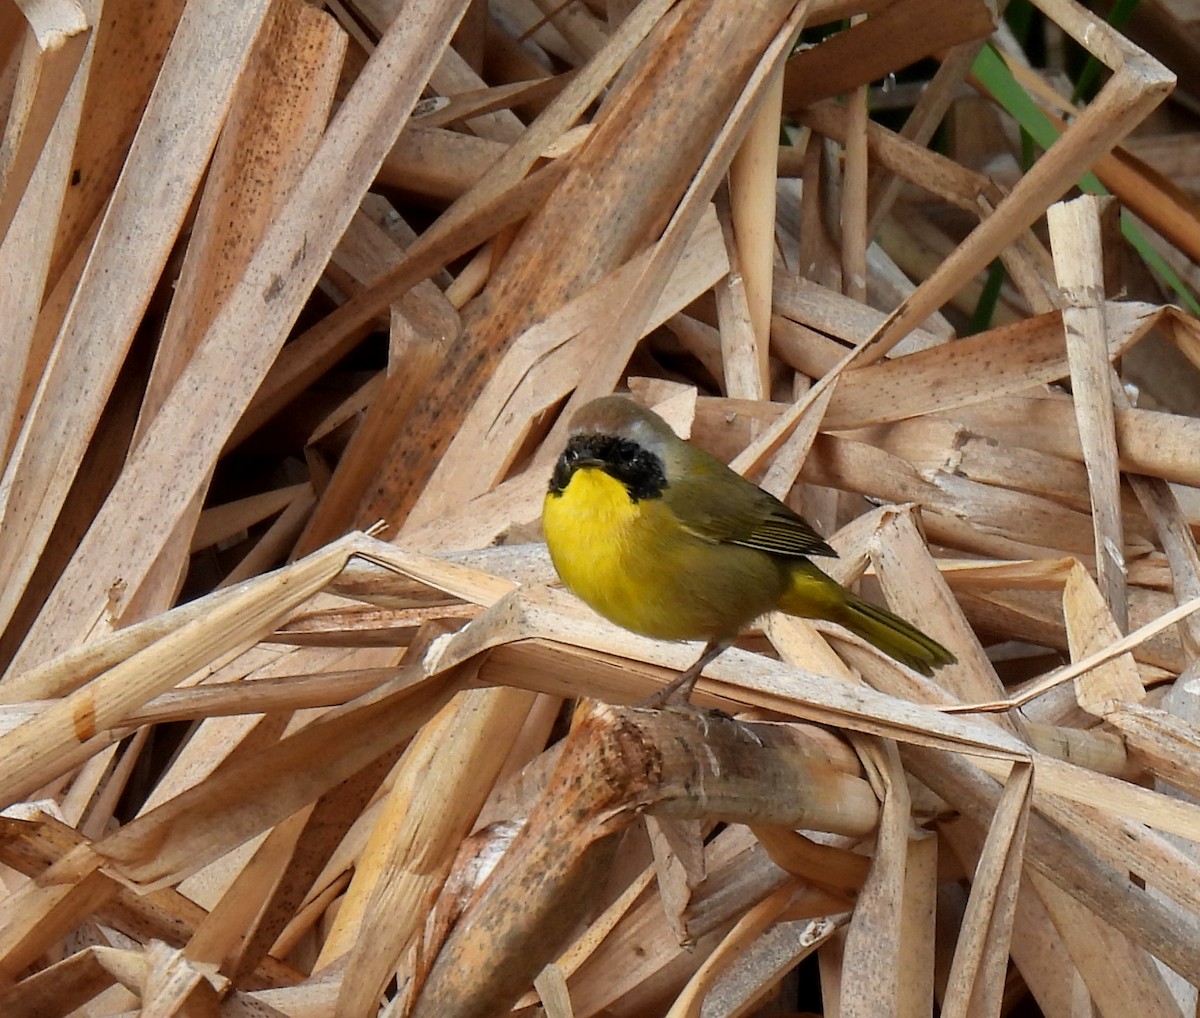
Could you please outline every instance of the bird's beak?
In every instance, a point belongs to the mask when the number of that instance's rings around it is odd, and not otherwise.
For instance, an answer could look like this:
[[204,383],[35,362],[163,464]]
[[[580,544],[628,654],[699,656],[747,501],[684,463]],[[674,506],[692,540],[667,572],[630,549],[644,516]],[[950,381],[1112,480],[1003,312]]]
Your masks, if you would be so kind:
[[564,452],[563,457],[567,465],[573,470],[584,467],[604,467],[603,459],[592,454],[579,444],[570,444]]

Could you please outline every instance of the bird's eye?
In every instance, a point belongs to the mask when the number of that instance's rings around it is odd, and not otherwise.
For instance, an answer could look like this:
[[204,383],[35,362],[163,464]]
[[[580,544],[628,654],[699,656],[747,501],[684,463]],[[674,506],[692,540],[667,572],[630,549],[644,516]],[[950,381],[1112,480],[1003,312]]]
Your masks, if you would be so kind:
[[634,465],[641,454],[640,446],[628,440],[620,440],[615,443],[611,453],[611,458],[614,463],[621,465]]

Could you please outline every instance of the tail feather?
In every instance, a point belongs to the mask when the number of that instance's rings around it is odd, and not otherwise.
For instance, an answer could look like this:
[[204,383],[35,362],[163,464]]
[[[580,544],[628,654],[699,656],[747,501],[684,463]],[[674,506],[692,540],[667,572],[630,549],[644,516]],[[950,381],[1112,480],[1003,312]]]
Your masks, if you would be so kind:
[[822,619],[838,623],[898,661],[927,676],[931,676],[935,668],[957,661],[954,655],[940,644],[903,619],[856,596],[806,559],[790,566],[787,588],[778,606],[785,612],[802,617]]
[[848,593],[840,612],[832,619],[895,659],[924,675],[931,676],[935,668],[957,661],[950,651],[906,621],[890,612]]

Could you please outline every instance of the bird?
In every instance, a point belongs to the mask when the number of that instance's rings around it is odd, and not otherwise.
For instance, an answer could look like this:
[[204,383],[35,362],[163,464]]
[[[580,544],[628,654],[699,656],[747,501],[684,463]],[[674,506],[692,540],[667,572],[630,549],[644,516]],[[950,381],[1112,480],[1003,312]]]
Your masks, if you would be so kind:
[[753,620],[772,611],[837,623],[896,660],[927,676],[956,659],[949,650],[898,616],[855,595],[814,565],[810,557],[836,557],[836,552],[803,517],[705,451],[680,438],[660,416],[623,395],[612,395],[588,401],[572,418],[567,442],[556,463],[543,501],[543,530],[552,562],[564,585],[600,615],[631,632],[668,641],[705,641],[705,647],[696,663],[652,697],[654,704],[688,702],[699,675]]

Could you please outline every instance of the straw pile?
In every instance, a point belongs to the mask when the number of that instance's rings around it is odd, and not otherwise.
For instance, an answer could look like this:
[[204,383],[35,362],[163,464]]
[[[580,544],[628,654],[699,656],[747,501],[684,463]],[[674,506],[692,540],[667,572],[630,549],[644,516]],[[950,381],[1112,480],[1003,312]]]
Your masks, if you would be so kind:
[[[1069,0],[1036,0],[1038,37],[1053,44],[1039,71],[985,0],[492,0],[333,0],[321,9],[297,0],[18,0],[0,7],[0,328],[0,655],[0,1014],[15,1015],[443,1016],[884,1015],[1194,1016],[1200,972],[1200,701],[1193,669],[1200,640],[1200,422],[1193,418],[1200,331],[1184,303],[1200,247],[1197,206],[1168,176],[1196,153],[1178,118],[1197,101],[1195,27],[1167,0],[1145,0],[1127,38]],[[541,495],[574,407],[624,388],[832,534],[838,575],[950,646],[959,660],[928,681],[834,628],[773,616],[707,669],[692,712],[633,707],[698,652],[615,630],[557,587],[538,534]],[[1074,98],[1062,70],[1092,57],[1097,84]],[[1025,166],[1015,116],[1041,156]]]

